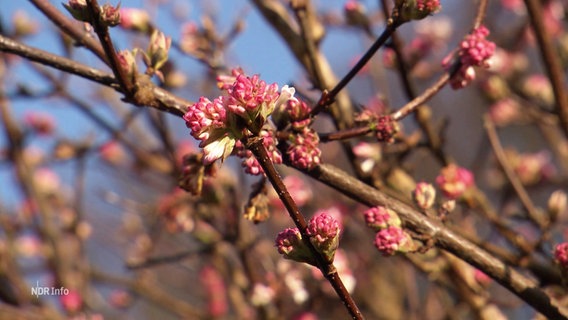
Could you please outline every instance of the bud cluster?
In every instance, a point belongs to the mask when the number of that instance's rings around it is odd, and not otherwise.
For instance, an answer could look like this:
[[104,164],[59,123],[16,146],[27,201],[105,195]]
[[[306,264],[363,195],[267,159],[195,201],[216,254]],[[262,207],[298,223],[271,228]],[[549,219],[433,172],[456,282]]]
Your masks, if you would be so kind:
[[231,76],[218,77],[218,85],[226,94],[216,98],[212,101],[205,97],[201,97],[198,102],[188,107],[188,111],[183,117],[193,137],[201,141],[200,146],[204,150],[204,163],[212,163],[219,159],[225,160],[234,150],[237,145],[237,155],[246,159],[243,164],[250,174],[262,174],[261,168],[250,152],[246,151],[239,141],[243,137],[253,135],[261,136],[274,163],[282,163],[281,155],[276,147],[276,141],[269,126],[265,126],[267,119],[274,110],[294,98],[295,89],[287,86],[278,91],[278,85],[274,83],[269,85],[256,75],[250,77],[245,75],[241,69],[234,69]]

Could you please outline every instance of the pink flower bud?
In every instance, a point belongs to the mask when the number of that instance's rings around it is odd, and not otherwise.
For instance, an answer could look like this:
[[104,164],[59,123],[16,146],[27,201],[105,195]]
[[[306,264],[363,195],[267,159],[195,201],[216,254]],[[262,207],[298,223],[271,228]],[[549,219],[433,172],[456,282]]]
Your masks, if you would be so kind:
[[171,46],[171,38],[166,36],[161,32],[155,29],[150,38],[150,42],[147,51],[146,50],[145,62],[147,66],[153,68],[154,70],[158,70],[167,62],[169,50]]
[[301,236],[300,231],[296,228],[289,228],[280,232],[277,236],[275,240],[275,245],[279,253],[283,255],[287,259],[294,260],[294,261],[307,263],[315,266],[316,262],[309,249],[304,243]]
[[134,55],[131,51],[127,50],[123,50],[119,52],[118,51],[117,55],[119,63],[121,68],[126,71],[126,73],[133,82],[138,72],[137,67],[136,60]]
[[380,116],[377,121],[377,122],[372,124],[378,140],[382,142],[393,143],[394,141],[394,137],[399,130],[399,127],[396,121],[393,121],[391,117],[387,115],[388,116]]
[[113,27],[118,25],[119,24],[121,20],[120,13],[120,4],[116,7],[113,6],[109,4],[106,4],[101,7],[101,12],[100,21],[103,26]]
[[70,313],[74,313],[79,311],[82,307],[83,302],[82,297],[78,291],[74,289],[69,289],[68,295],[64,295],[60,296],[60,302],[65,310]]
[[205,266],[200,272],[200,281],[204,288],[207,295],[209,316],[214,318],[218,318],[222,317],[228,313],[229,304],[227,300],[226,287],[224,280],[220,273],[215,269],[209,266]]
[[126,160],[126,154],[123,148],[118,142],[114,141],[110,141],[100,146],[99,153],[102,159],[107,162],[113,165],[118,165],[122,163]]
[[150,28],[150,18],[147,12],[141,9],[133,8],[121,8],[120,11],[120,26],[126,29],[143,32],[147,32]]
[[392,226],[401,227],[401,221],[396,212],[390,209],[383,206],[378,206],[367,209],[364,213],[365,223],[371,228],[377,231]]
[[455,199],[461,197],[465,191],[474,186],[474,181],[473,174],[466,169],[458,166],[454,164],[451,164],[441,169],[440,174],[436,179],[436,182],[443,193],[447,197],[451,199]]
[[310,170],[320,164],[321,160],[321,151],[318,147],[319,141],[319,137],[313,129],[305,127],[302,132],[293,138],[294,139],[287,150],[287,154],[289,155],[291,163],[297,168]]
[[568,270],[568,242],[563,242],[563,243],[556,245],[554,249],[554,255],[556,262],[560,265],[561,269],[565,271]]
[[395,5],[399,13],[401,21],[419,20],[439,11],[441,9],[440,0],[395,0]]
[[393,226],[391,226],[386,229],[383,229],[377,232],[374,243],[376,248],[385,256],[391,256],[398,252],[408,252],[414,250],[415,248],[413,241],[409,235],[405,233],[403,229]]
[[336,250],[339,244],[340,226],[339,222],[329,215],[324,212],[313,217],[309,220],[306,232],[310,236],[310,240],[314,246],[326,259],[329,263],[333,262]]
[[415,202],[420,208],[424,209],[428,209],[432,207],[434,203],[436,196],[436,190],[430,183],[421,182],[417,184],[415,189],[413,193],[413,198]]
[[51,115],[46,113],[38,112],[29,112],[25,114],[24,123],[34,132],[41,135],[51,135],[55,128],[55,121]]

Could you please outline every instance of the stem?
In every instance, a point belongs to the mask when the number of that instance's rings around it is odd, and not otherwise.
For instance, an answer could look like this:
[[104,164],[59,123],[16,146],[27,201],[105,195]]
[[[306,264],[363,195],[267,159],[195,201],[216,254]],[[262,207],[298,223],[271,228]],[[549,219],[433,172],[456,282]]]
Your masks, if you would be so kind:
[[310,116],[314,116],[323,110],[324,108],[332,103],[337,95],[355,76],[367,63],[371,59],[381,46],[383,46],[385,43],[400,24],[391,20],[390,19],[386,28],[376,41],[372,45],[356,64],[339,82],[332,90],[328,92],[324,91],[316,106],[310,111]]
[[299,230],[303,240],[310,250],[316,261],[319,269],[332,286],[344,304],[353,319],[363,319],[363,316],[349,293],[342,282],[333,263],[327,263],[309,240],[309,236],[306,231],[307,227],[307,223],[283,182],[281,177],[275,168],[262,142],[262,138],[254,137],[247,140],[245,145],[255,156],[288,212],[294,223]]
[[90,9],[93,14],[91,23],[101,43],[114,74],[124,92],[128,96],[132,94],[133,84],[123,68],[122,68],[117,56],[116,51],[110,37],[107,27],[101,24],[101,8],[98,4],[97,0],[88,0],[87,3]]

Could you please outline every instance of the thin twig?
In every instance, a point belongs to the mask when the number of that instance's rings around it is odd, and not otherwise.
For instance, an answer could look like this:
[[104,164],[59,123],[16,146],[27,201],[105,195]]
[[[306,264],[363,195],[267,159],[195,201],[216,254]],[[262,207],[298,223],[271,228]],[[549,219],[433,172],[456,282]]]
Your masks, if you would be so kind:
[[486,115],[484,118],[484,124],[487,134],[495,155],[513,188],[517,194],[521,202],[527,211],[529,219],[542,230],[543,230],[547,227],[548,223],[539,213],[523,185],[520,180],[511,167],[499,139],[494,125],[490,118]]
[[270,182],[286,208],[295,225],[299,229],[303,241],[310,250],[317,263],[319,269],[332,286],[342,301],[353,319],[363,319],[362,314],[341,280],[333,263],[327,263],[309,240],[310,237],[307,232],[307,224],[297,205],[291,196],[269,157],[261,138],[254,137],[249,139],[246,143],[247,148],[252,151],[255,157],[263,169]]
[[58,10],[47,0],[29,0],[37,8],[49,19],[65,33],[75,40],[79,44],[83,45],[100,58],[106,64],[108,64],[108,59],[101,45],[85,31],[80,31],[83,29],[77,26],[80,24],[68,18]]
[[524,0],[541,54],[543,64],[550,79],[555,99],[555,109],[560,121],[560,125],[567,138],[568,136],[568,94],[566,91],[563,68],[557,53],[552,44],[552,41],[545,27],[543,9],[540,1],[536,0]]
[[106,55],[107,59],[114,74],[120,85],[127,97],[133,93],[133,84],[127,75],[125,69],[121,67],[117,54],[109,34],[107,26],[102,25],[101,20],[101,8],[98,4],[97,0],[87,0],[87,3],[92,13],[92,19],[91,23],[101,43]]

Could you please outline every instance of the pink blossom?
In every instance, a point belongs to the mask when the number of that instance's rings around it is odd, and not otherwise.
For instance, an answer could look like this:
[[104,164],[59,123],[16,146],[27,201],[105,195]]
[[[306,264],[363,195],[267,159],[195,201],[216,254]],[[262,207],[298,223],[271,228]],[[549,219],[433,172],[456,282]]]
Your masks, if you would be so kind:
[[319,138],[316,132],[312,129],[308,128],[304,128],[302,133],[298,134],[291,143],[287,151],[291,162],[296,168],[311,170],[321,162],[321,151],[318,147],[319,142]]
[[455,199],[460,197],[465,191],[474,186],[474,178],[472,173],[468,170],[464,168],[460,167],[455,164],[451,164],[441,169],[440,174],[436,179],[436,182],[443,193],[447,197],[451,199]]
[[[452,88],[457,89],[465,87],[475,79],[475,73],[474,66],[488,68],[490,65],[488,61],[495,52],[496,46],[494,43],[485,39],[489,34],[489,30],[484,26],[480,26],[472,31],[471,34],[467,35],[461,43],[457,54],[460,60],[461,64],[460,68],[450,81]],[[442,64],[448,71],[451,66],[451,59],[453,54],[451,54],[445,58]]]
[[81,295],[77,290],[73,289],[69,289],[68,295],[64,295],[60,296],[60,301],[63,307],[66,311],[70,313],[74,313],[78,311],[82,308],[83,300],[82,296]]
[[386,142],[390,143],[394,142],[394,136],[399,130],[398,124],[388,115],[384,116],[380,116],[374,124],[374,129],[376,133],[377,139],[382,142]]
[[489,30],[485,26],[481,26],[473,30],[471,34],[467,35],[460,45],[460,49],[458,54],[463,65],[472,66],[487,66],[487,60],[492,56],[495,51],[496,45],[492,42],[485,39],[489,34]]
[[42,135],[50,135],[54,132],[55,126],[55,121],[51,115],[46,113],[38,112],[27,112],[24,117],[24,121],[27,126],[36,133]]
[[440,9],[440,1],[438,0],[418,0],[415,2],[417,2],[416,6],[418,10],[423,11],[434,12]]
[[186,126],[190,129],[193,137],[199,140],[206,141],[209,137],[210,131],[216,128],[221,128],[225,126],[226,116],[226,106],[225,104],[226,100],[224,97],[220,97],[212,101],[205,97],[201,97],[198,103],[196,103],[190,106],[187,112],[183,117],[186,122]]
[[337,249],[339,243],[340,225],[338,221],[326,213],[321,213],[316,215],[309,220],[306,232],[310,237],[310,240],[316,249],[326,258],[327,262],[332,262],[334,258],[336,249]]
[[99,147],[99,153],[102,159],[110,164],[117,165],[125,161],[126,157],[126,153],[122,147],[117,141],[112,140],[105,143]]
[[554,255],[556,262],[560,265],[562,269],[567,270],[568,270],[568,242],[563,242],[563,243],[556,245],[554,249]]
[[534,153],[523,153],[519,154],[515,150],[507,149],[505,153],[510,165],[520,180],[525,185],[533,185],[554,175],[555,169],[551,161],[551,155],[546,151],[542,151]]
[[225,316],[228,312],[229,306],[226,293],[226,286],[223,278],[219,272],[214,268],[209,266],[206,266],[200,271],[199,278],[207,294],[208,306],[208,310],[210,317],[216,318]]
[[392,210],[383,206],[377,206],[367,209],[364,213],[364,218],[367,225],[375,230],[379,230],[388,228],[390,226],[395,226],[400,227],[401,223],[400,219],[396,213]]
[[403,229],[393,226],[388,227],[388,228],[380,230],[376,235],[374,243],[375,247],[385,256],[389,256],[393,255],[397,252],[405,252],[410,250],[412,240],[410,238],[404,231]]
[[276,83],[268,85],[256,75],[250,77],[240,74],[236,78],[235,83],[227,91],[229,95],[229,99],[228,108],[233,112],[237,114],[242,114],[246,111],[255,109],[265,102],[275,101],[278,97],[278,87]]
[[275,245],[277,249],[280,254],[288,255],[294,250],[294,246],[299,244],[301,241],[301,234],[297,228],[288,228],[278,233],[275,241]]
[[[237,156],[243,158],[242,167],[244,167],[246,173],[253,175],[259,175],[264,173],[264,171],[260,165],[260,164],[251,151],[245,149],[243,145],[239,140],[236,144],[237,152]],[[277,147],[277,141],[272,130],[263,129],[259,134],[263,139],[263,144],[266,149],[270,159],[274,164],[281,164],[283,160],[280,152]]]
[[127,29],[138,31],[145,32],[150,29],[150,18],[147,12],[141,9],[135,8],[120,8],[120,26]]
[[293,198],[297,205],[301,207],[307,204],[313,198],[313,193],[311,189],[301,177],[294,175],[290,175],[285,177],[283,181]]
[[521,108],[519,104],[516,100],[510,98],[506,98],[498,101],[491,105],[489,111],[489,117],[495,124],[499,126],[503,126],[507,125],[511,123],[520,117],[520,110]]

